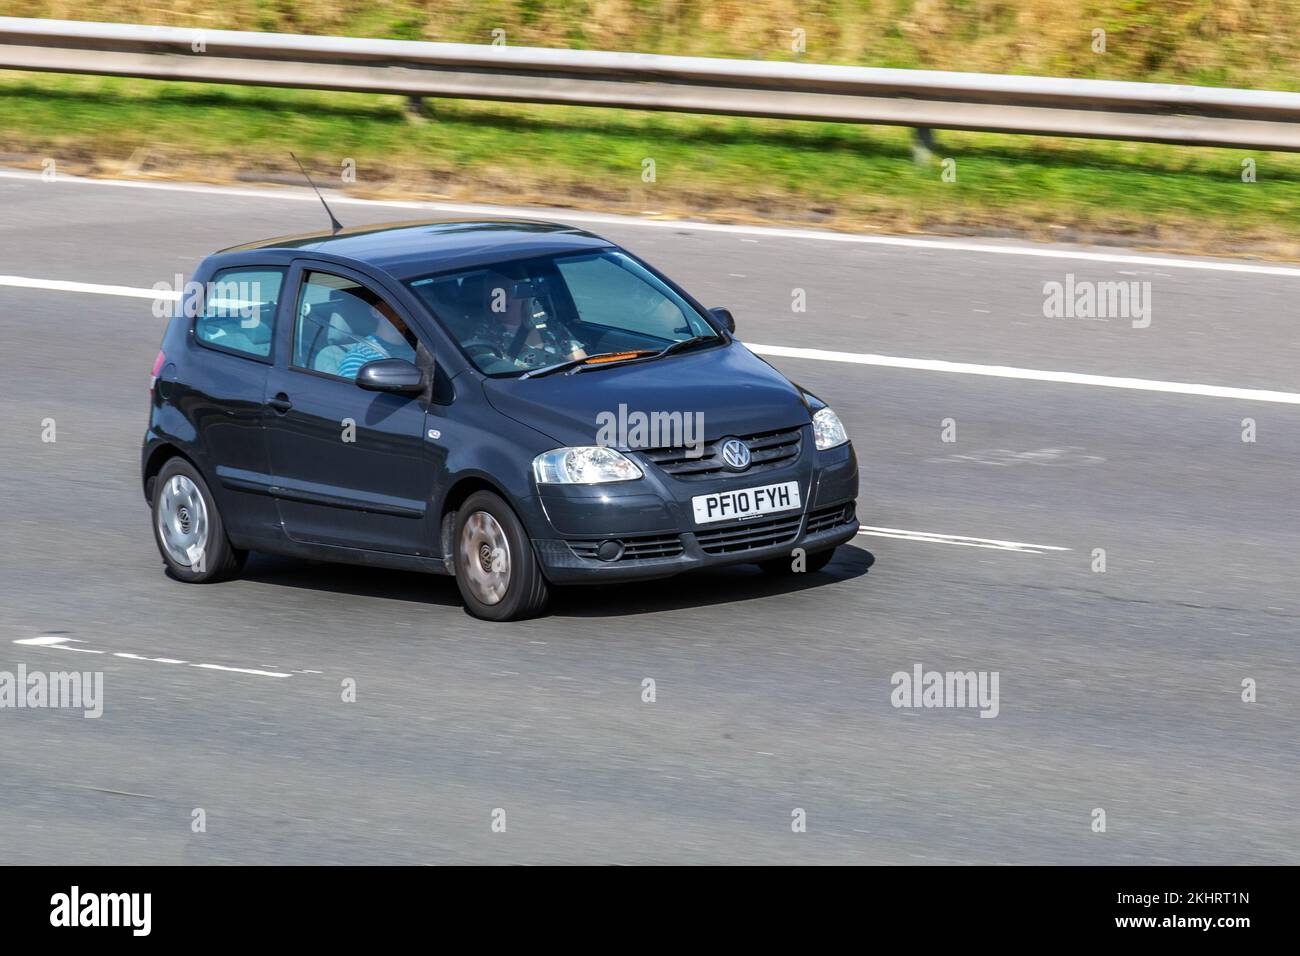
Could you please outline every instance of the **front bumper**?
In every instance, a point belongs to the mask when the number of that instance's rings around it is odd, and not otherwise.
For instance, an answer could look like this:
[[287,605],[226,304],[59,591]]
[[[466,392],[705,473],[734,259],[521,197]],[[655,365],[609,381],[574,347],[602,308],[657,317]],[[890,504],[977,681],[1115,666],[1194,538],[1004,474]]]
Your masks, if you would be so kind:
[[[660,557],[635,557],[608,561],[581,555],[567,540],[545,539],[532,541],[547,577],[553,584],[651,580],[672,576],[700,568],[724,566],[792,556],[793,549],[800,548],[809,553],[829,549],[851,540],[861,526],[853,514],[853,502],[839,506],[851,517],[829,528],[810,532],[804,529],[811,515],[795,513],[794,534],[787,534],[772,543],[726,551],[708,550],[693,532],[683,532],[675,536],[678,544],[669,547],[675,553]],[[739,523],[718,531],[745,531],[745,525]],[[636,539],[621,539],[632,543]]]
[[[647,467],[645,480],[601,486],[550,488],[529,502],[531,539],[548,581],[561,584],[651,580],[700,569],[790,557],[797,547],[808,553],[829,549],[853,539],[859,528],[855,507],[858,485],[857,462],[851,443],[825,451],[807,451],[787,467],[750,475],[740,472],[715,481],[681,481]],[[695,526],[690,501],[694,495],[791,480],[798,481],[803,504],[800,509],[744,520]]]

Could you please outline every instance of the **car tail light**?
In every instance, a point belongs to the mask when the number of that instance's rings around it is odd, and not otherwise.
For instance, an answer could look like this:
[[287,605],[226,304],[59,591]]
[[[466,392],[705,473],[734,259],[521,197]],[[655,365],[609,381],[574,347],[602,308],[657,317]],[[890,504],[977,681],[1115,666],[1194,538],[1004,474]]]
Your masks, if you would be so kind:
[[166,362],[166,357],[164,352],[160,350],[155,360],[152,368],[149,389],[151,396],[153,392],[155,384],[160,373]]

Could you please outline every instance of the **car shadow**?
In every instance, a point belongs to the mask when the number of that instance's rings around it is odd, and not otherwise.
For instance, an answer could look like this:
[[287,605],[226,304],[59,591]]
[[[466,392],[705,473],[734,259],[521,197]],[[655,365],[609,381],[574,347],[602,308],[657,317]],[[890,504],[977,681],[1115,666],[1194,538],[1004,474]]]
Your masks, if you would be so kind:
[[776,575],[765,573],[754,565],[740,565],[696,571],[666,579],[589,587],[577,586],[554,589],[547,616],[575,618],[617,617],[728,604],[782,595],[830,585],[865,575],[875,562],[873,553],[856,546],[841,546],[828,566],[817,572]]
[[241,576],[242,580],[316,591],[458,608],[462,603],[454,580],[448,576],[318,561],[254,552],[249,557]]
[[[628,583],[553,588],[551,605],[544,616],[575,618],[614,617],[711,606],[782,595],[838,583],[865,575],[876,561],[873,554],[857,545],[840,546],[831,562],[818,572],[778,576],[765,573],[752,564],[697,571],[665,579]],[[313,561],[256,553],[250,555],[242,576],[243,580],[323,592],[369,597],[447,607],[463,607],[455,581],[448,576]]]

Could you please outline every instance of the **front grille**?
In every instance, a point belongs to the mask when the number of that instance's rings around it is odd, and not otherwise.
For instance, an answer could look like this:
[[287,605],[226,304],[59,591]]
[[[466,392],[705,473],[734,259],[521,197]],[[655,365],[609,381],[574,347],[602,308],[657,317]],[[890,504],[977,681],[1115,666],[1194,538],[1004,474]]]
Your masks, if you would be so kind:
[[[668,535],[644,535],[620,538],[625,548],[617,561],[628,561],[675,557],[684,553],[680,538],[676,533]],[[569,541],[568,545],[577,557],[599,560],[596,553],[599,546],[605,539],[593,540]]]
[[695,532],[696,538],[702,550],[709,554],[725,554],[762,548],[793,540],[798,534],[803,515],[796,514],[732,525],[719,529]]
[[[643,450],[639,452],[668,474],[681,479],[703,479],[731,473],[722,462],[721,445],[725,439],[734,436],[722,436],[704,444],[701,457],[689,457],[686,447],[673,447]],[[797,458],[801,450],[802,428],[797,427],[742,436],[737,436],[748,445],[751,453],[751,465],[742,474],[746,475],[773,469],[791,462]]]
[[819,510],[809,514],[805,533],[810,534],[824,531],[853,520],[855,510],[853,502]]

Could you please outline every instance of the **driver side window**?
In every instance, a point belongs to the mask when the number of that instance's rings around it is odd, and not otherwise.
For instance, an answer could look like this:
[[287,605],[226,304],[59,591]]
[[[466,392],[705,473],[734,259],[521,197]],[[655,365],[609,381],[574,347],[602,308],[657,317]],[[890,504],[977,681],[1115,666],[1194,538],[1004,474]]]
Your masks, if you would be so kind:
[[294,367],[335,376],[354,381],[359,370],[366,363],[386,358],[400,358],[415,362],[417,338],[392,307],[370,289],[352,280],[322,272],[308,272],[303,281],[296,312],[292,363]]

